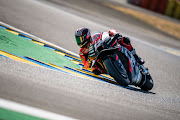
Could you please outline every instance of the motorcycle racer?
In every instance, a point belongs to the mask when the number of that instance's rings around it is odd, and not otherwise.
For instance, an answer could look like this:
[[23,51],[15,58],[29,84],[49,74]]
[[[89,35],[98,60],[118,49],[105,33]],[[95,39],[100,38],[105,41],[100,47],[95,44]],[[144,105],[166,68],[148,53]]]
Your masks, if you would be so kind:
[[[97,51],[99,51],[104,48],[98,47],[104,42],[101,40],[103,32],[101,32],[97,34],[92,34],[91,36],[91,31],[87,28],[80,28],[76,30],[75,34],[75,38],[77,43],[80,48],[79,53],[80,59],[81,57],[82,62],[84,65],[85,69],[88,69],[91,65],[91,60],[89,58],[89,49],[90,45],[96,43],[96,47],[100,50]],[[117,42],[114,42],[112,45],[112,46],[121,45],[125,47],[132,53],[136,60],[139,64],[144,64],[144,60],[141,59],[136,53],[134,48],[132,47],[130,39],[128,37],[124,37],[117,32],[116,30],[112,29],[107,32],[111,38],[117,40]],[[105,71],[96,65],[92,67],[92,72],[97,75],[106,73],[106,71]]]

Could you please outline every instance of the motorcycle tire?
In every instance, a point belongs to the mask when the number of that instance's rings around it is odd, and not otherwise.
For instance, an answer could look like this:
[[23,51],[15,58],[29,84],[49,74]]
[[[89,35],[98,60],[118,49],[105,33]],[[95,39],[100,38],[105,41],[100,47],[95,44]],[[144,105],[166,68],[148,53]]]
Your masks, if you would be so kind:
[[149,75],[145,76],[147,77],[145,81],[143,82],[145,82],[141,87],[140,86],[141,90],[148,91],[152,89],[154,85],[152,77]]
[[120,70],[121,69],[117,67],[119,66],[117,62],[114,61],[109,57],[105,59],[104,62],[106,68],[110,76],[114,78],[118,84],[122,86],[126,86],[130,84],[130,82],[128,78],[129,77],[123,77],[125,76],[121,75]]

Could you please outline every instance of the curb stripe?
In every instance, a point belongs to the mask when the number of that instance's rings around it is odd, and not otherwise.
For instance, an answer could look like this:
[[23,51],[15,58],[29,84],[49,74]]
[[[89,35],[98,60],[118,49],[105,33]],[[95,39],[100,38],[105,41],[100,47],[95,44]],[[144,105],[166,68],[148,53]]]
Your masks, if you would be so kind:
[[75,63],[79,66],[80,66],[81,70],[79,69],[73,69],[66,66],[63,67],[59,66],[49,63],[44,63],[40,61],[33,58],[31,58],[27,56],[22,57],[18,57],[17,56],[18,55],[14,55],[10,53],[6,52],[7,54],[5,56],[8,54],[8,56],[6,57],[24,62],[35,65],[41,66],[52,69],[56,70],[73,75],[75,75],[86,78],[90,79],[99,80],[105,82],[116,84],[117,84],[113,78],[108,75],[96,75],[91,72],[92,71],[86,70],[85,71],[84,66],[81,61],[80,57],[77,56],[73,54],[66,52],[64,48],[64,51],[62,47],[62,49],[60,49],[56,47],[50,43],[48,43],[43,41],[37,40],[40,38],[36,38],[26,34],[24,32],[20,32],[20,30],[14,30],[15,28],[13,29],[4,25],[3,26],[0,22],[0,28],[2,28],[14,34],[24,38],[28,40],[32,41],[32,42],[45,47],[51,50],[52,50],[60,55],[64,56],[65,57]]
[[37,65],[35,66],[39,66],[41,65],[35,64],[35,63],[24,59],[20,57],[14,55],[10,53],[0,50],[0,54],[7,57],[12,59],[15,60],[23,62],[30,64]]
[[44,46],[44,44],[36,41],[34,41],[31,39],[32,42],[38,44],[42,46]]
[[6,29],[7,28],[0,25],[1,30],[2,29]]
[[[17,56],[13,54],[0,50],[0,56],[1,56],[15,60],[26,63],[34,65],[48,68],[60,71],[68,74],[75,75],[85,78],[92,79],[92,77],[90,77],[87,75],[82,74],[71,68],[72,69],[66,69],[69,67],[62,67],[49,63],[45,63],[30,57],[25,56],[23,57]],[[93,79],[95,79],[94,77]]]
[[43,46],[48,47],[55,50],[55,51],[59,51],[60,52],[65,53],[65,54],[75,58],[75,59],[79,59],[80,61],[80,58],[79,57],[66,52],[57,48],[52,45],[48,44],[50,43],[43,42],[39,40],[38,39],[26,34],[21,32],[17,30],[15,30],[11,28],[1,24],[0,22],[0,28],[1,26],[4,30],[5,29],[10,32],[21,37],[26,38],[29,40],[30,40],[35,43],[42,45],[45,45]]
[[92,77],[94,78],[94,77],[99,80],[104,81],[109,83],[118,84],[113,80],[115,79],[106,78],[100,75],[95,75],[95,74],[91,72],[92,73],[84,71],[84,68],[83,70],[77,69],[76,70],[82,73],[87,74]]
[[10,32],[16,35],[19,35],[19,33],[8,29],[5,30],[9,32]]
[[51,66],[45,63],[35,59],[25,56],[24,58],[37,64],[41,66],[45,66],[44,67],[56,70],[67,73],[68,72],[63,71],[53,67],[54,66]]
[[[65,66],[63,67],[62,67],[49,63],[48,64],[63,71],[65,71],[72,74],[72,75],[76,75],[84,78],[92,79],[92,78],[86,75],[84,75],[75,71],[75,70],[71,68],[72,69],[66,69],[69,68]],[[93,79],[94,79],[94,78],[93,77]]]
[[2,57],[9,58],[5,56],[0,54],[0,57]]

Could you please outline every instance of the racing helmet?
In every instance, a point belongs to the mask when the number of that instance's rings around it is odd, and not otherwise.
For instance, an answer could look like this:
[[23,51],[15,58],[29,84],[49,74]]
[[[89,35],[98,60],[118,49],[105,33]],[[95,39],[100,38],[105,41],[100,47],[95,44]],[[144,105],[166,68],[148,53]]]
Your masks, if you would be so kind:
[[75,34],[75,38],[78,46],[83,47],[90,42],[91,42],[91,34],[89,29],[87,28],[80,28],[76,30]]
[[111,36],[115,36],[113,35],[117,34],[117,31],[114,29],[112,29],[108,31],[110,37]]

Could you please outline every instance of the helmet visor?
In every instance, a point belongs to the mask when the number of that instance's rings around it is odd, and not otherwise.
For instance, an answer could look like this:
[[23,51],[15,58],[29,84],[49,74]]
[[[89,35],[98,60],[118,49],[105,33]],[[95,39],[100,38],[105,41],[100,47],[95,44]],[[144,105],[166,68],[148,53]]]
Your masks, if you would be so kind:
[[83,36],[78,36],[76,37],[76,41],[78,45],[78,46],[83,47],[88,43],[90,42],[90,38],[88,39]]
[[81,36],[77,36],[79,37],[76,37],[76,41],[79,46],[83,43],[83,40]]

